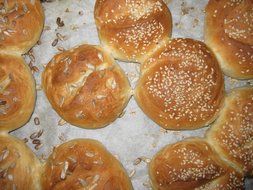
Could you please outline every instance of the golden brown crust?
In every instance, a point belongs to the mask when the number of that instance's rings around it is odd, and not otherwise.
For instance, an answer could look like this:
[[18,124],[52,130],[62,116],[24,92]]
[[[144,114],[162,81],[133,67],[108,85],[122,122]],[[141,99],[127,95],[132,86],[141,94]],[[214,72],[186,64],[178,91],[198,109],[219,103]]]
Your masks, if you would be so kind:
[[24,125],[29,119],[34,109],[35,103],[35,94],[36,96],[35,87],[35,83],[29,68],[24,62],[23,58],[18,56],[4,55],[0,55],[0,130],[9,132],[10,131],[18,128]]
[[0,53],[13,54],[21,54],[25,53],[38,41],[43,28],[44,22],[44,15],[43,10],[41,4],[39,0],[0,0]]
[[121,60],[139,62],[145,59],[145,58],[158,44],[163,42],[167,38],[171,36],[172,24],[171,14],[165,3],[161,0],[134,0],[136,1],[128,0],[96,0],[95,10],[95,19],[101,43],[104,45],[107,50],[111,52],[114,57]]
[[225,105],[218,119],[217,120],[207,133],[208,142],[215,148],[218,153],[228,160],[239,166],[246,174],[253,176],[253,88],[244,87],[244,88],[235,89],[229,94],[225,101]]
[[131,91],[129,83],[124,73],[105,50],[103,50],[98,46],[83,45],[76,48],[62,53],[55,56],[47,66],[42,77],[43,88],[50,102],[59,115],[68,122],[79,127],[90,128],[98,128],[106,126],[115,120],[122,112],[128,102],[131,95]]
[[148,116],[162,127],[168,129],[180,130],[183,129],[194,129],[202,127],[211,123],[216,118],[223,103],[224,95],[224,83],[222,73],[215,57],[203,43],[201,42],[189,39],[179,39],[181,38],[169,41],[161,48],[157,51],[147,60],[142,64],[141,69],[142,74],[135,91],[135,97],[139,105]]
[[167,146],[157,153],[150,163],[149,172],[152,183],[154,190],[201,190],[236,190],[243,189],[243,175],[227,165],[224,161],[221,160],[218,154],[214,152],[210,145],[204,140],[199,138],[192,138],[181,142]]
[[41,170],[40,162],[28,147],[22,141],[8,135],[1,134],[0,137],[0,189],[7,190],[15,190],[13,189],[22,190],[40,190],[40,168]]
[[232,77],[242,79],[246,79],[253,78],[253,0],[240,0],[236,1],[230,0],[210,0],[206,8],[205,33],[205,41],[210,48],[214,51],[225,74]]
[[72,190],[81,189],[104,190],[131,190],[133,189],[129,178],[123,167],[118,160],[109,153],[102,144],[97,141],[88,139],[76,139],[63,144],[56,148],[55,148],[53,152],[46,163],[42,177],[42,186],[44,190],[58,190],[67,189]]

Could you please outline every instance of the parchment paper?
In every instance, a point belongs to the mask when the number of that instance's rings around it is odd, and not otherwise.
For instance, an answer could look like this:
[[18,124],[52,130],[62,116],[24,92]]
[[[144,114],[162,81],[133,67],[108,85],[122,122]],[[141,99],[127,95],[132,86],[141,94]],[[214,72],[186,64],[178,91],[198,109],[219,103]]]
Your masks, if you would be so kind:
[[[41,74],[44,69],[43,65],[47,64],[54,55],[60,51],[56,48],[62,47],[66,49],[85,43],[94,44],[99,44],[96,27],[94,23],[93,11],[95,0],[58,0],[48,3],[43,3],[46,19],[45,24],[45,28],[41,37],[40,44],[35,46],[32,51],[35,57],[35,61],[34,65],[39,68],[39,72],[34,74],[38,87],[36,108],[29,123],[23,127],[11,133],[21,139],[26,138],[30,140],[27,143],[32,149],[42,160],[47,158],[53,147],[71,139],[80,138],[89,138],[96,139],[102,142],[112,154],[116,155],[129,173],[135,173],[132,178],[133,187],[137,190],[148,189],[148,183],[149,181],[147,169],[147,165],[144,161],[137,165],[133,164],[134,160],[140,157],[152,158],[155,153],[167,144],[174,143],[188,137],[195,136],[202,136],[208,128],[190,131],[182,131],[180,132],[163,130],[145,115],[140,109],[132,97],[125,111],[124,115],[106,128],[95,130],[87,130],[78,128],[67,124],[63,126],[57,125],[60,118],[57,114],[51,107],[43,91],[39,90],[41,82]],[[203,40],[203,28],[204,10],[207,0],[168,0],[166,1],[172,13],[174,26],[173,29],[173,37],[187,37],[199,40]],[[139,64],[118,62],[127,74],[131,83],[133,88],[138,80],[139,72]],[[35,150],[33,145],[29,137],[32,133],[41,129],[45,130],[40,139],[43,145],[39,150]],[[226,77],[226,90],[239,86],[247,84],[253,85],[253,81],[246,81],[240,82]],[[52,43],[56,38],[56,32],[67,38],[63,41],[59,40],[58,44],[53,48]],[[64,26],[59,28],[56,23],[57,16],[64,21]],[[247,185],[248,189],[253,189],[253,183],[248,180]],[[35,125],[34,120],[37,116],[40,121],[40,125]],[[24,56],[28,64],[30,61],[29,56]]]

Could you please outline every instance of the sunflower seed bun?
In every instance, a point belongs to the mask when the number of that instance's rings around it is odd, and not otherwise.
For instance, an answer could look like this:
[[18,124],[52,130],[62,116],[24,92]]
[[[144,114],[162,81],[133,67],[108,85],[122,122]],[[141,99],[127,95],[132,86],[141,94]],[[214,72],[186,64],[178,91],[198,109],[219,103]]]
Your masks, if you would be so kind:
[[83,45],[76,48],[66,51],[55,56],[47,66],[43,73],[42,80],[43,88],[52,106],[63,119],[76,126],[91,129],[104,127],[114,121],[120,115],[127,104],[131,95],[131,91],[129,83],[124,73],[107,52],[98,46]]
[[43,29],[44,21],[44,15],[43,10],[41,4],[39,0],[0,0],[0,13],[1,11],[0,20],[0,53],[11,54],[24,54],[39,40],[41,33]]
[[76,139],[63,144],[56,148],[55,148],[53,152],[47,161],[43,171],[42,178],[42,189],[47,190],[75,189],[114,190],[118,189],[123,190],[133,190],[132,185],[130,180],[126,172],[123,167],[117,159],[108,152],[102,144],[97,141],[89,139]]

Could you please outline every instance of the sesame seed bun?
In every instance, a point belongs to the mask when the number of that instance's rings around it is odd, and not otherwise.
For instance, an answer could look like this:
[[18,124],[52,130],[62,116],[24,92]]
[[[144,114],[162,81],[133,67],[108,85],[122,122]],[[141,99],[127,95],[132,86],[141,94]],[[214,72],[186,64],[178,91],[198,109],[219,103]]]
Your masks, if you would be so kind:
[[216,118],[223,103],[224,95],[224,82],[222,72],[216,59],[212,52],[208,49],[204,43],[190,39],[184,39],[178,38],[169,41],[141,65],[141,76],[135,91],[135,99],[144,112],[154,121],[162,127],[166,129],[181,130],[196,129],[207,125],[213,122]]
[[253,78],[253,0],[247,0],[241,1],[221,0],[217,1],[215,0],[210,0],[206,8],[205,31],[205,41],[207,44],[213,51],[217,57],[222,69],[226,75],[236,78],[241,79],[249,79]]
[[100,142],[94,140],[88,139],[76,139],[61,145],[55,149],[48,159],[43,170],[42,177],[42,189],[45,190],[76,189],[86,189],[121,190],[132,190],[133,188],[130,180],[125,170],[118,160],[110,153],[106,149]]
[[18,128],[22,126],[28,122],[34,109],[36,96],[35,86],[35,82],[32,75],[29,67],[25,63],[22,57],[18,56],[4,55],[0,55],[0,130],[3,132],[8,132]]
[[129,82],[126,76],[122,70],[105,50],[98,46],[82,45],[59,54],[54,57],[47,66],[42,76],[42,85],[48,99],[52,106],[63,119],[73,125],[84,128],[89,128],[91,129],[104,127],[114,121],[120,115],[130,99],[131,94],[131,90]]
[[41,166],[39,161],[30,149],[25,145],[23,141],[13,137],[6,134],[7,135],[0,134],[0,189],[3,190],[41,190],[40,183]]
[[234,164],[239,166],[240,169],[243,170],[246,175],[253,176],[253,87],[245,87],[232,90],[225,100],[225,105],[219,117],[207,133],[207,137],[208,141],[215,149],[219,154]]
[[212,148],[204,139],[196,138],[192,138],[173,144],[169,145],[164,148],[155,155],[150,164],[149,169],[149,173],[152,184],[154,190],[215,190],[223,190],[234,189],[238,190],[243,189],[243,180],[244,178],[242,174],[226,164]]
[[117,59],[128,61],[139,62],[144,60],[153,49],[167,38],[171,36],[172,28],[172,21],[171,14],[165,3],[161,0],[137,0],[133,1],[117,0],[97,0],[95,7],[94,14],[100,40],[103,46]]
[[39,0],[17,0],[15,1],[5,1],[0,4],[0,11],[4,15],[0,17],[0,53],[11,54],[24,54],[39,40],[41,33],[43,29],[44,21],[44,15],[43,10],[41,4]]

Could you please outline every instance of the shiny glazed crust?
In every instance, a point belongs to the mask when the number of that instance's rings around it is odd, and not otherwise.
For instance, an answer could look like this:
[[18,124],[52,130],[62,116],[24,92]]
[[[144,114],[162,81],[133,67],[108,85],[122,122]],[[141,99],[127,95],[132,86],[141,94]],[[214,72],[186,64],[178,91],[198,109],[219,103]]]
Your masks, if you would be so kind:
[[41,33],[43,29],[44,21],[44,15],[43,10],[41,4],[39,0],[0,0],[0,12],[2,13],[0,16],[0,53],[9,54],[24,54],[39,40]]
[[236,0],[238,1],[230,0],[210,0],[206,8],[205,31],[205,41],[209,47],[213,50],[218,59],[221,66],[226,75],[236,78],[243,79],[248,79],[253,78],[253,0]]
[[155,155],[150,164],[149,170],[149,174],[152,182],[153,189],[156,190],[226,190],[238,190],[243,189],[243,174],[238,172],[221,160],[218,154],[214,152],[210,145],[204,140],[199,138],[192,138],[184,141],[169,145],[164,148],[159,152]]
[[34,109],[36,92],[35,91],[35,83],[29,68],[25,63],[22,57],[17,56],[5,55],[0,55],[0,130],[8,132],[18,128],[22,126],[29,120],[32,113]]
[[88,139],[76,139],[63,144],[56,148],[54,150],[45,165],[42,177],[42,185],[44,190],[58,190],[67,189],[72,190],[81,189],[104,190],[131,190],[133,189],[129,178],[123,167],[117,159],[108,152],[102,144],[97,141]]
[[212,145],[219,154],[242,169],[246,175],[253,176],[253,87],[245,87],[233,90],[228,96],[225,101],[225,106],[217,120],[207,133],[208,142]]
[[223,103],[224,95],[224,80],[221,70],[215,57],[211,51],[206,47],[204,43],[190,39],[183,39],[179,38],[169,41],[141,65],[141,75],[136,89],[135,90],[135,99],[144,112],[154,121],[162,127],[166,129],[180,130],[185,129],[196,129],[207,125],[215,120]]
[[99,46],[83,45],[62,53],[55,56],[47,66],[43,73],[42,80],[43,88],[52,106],[63,119],[70,123],[79,127],[88,128],[101,128],[113,122],[122,112],[128,102],[131,95],[131,91],[129,83],[124,73],[105,50],[102,50]]
[[0,189],[5,190],[41,190],[40,184],[40,180],[41,166],[39,161],[29,148],[25,145],[23,141],[17,139],[11,136],[3,134],[0,134]]
[[171,14],[166,4],[161,0],[97,0],[95,7],[94,14],[100,40],[103,46],[116,58],[125,61],[141,62],[161,43],[166,39],[171,36],[172,28],[172,21]]

